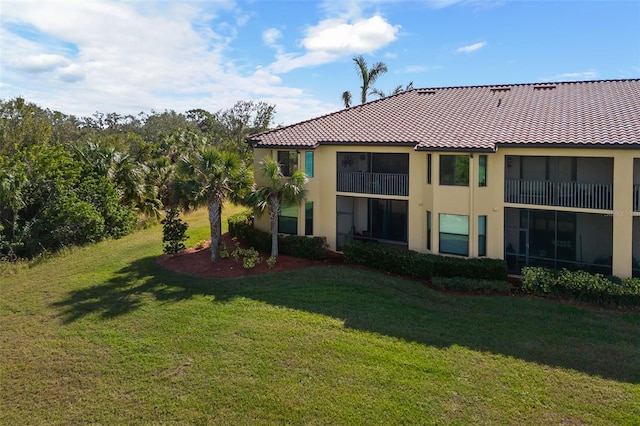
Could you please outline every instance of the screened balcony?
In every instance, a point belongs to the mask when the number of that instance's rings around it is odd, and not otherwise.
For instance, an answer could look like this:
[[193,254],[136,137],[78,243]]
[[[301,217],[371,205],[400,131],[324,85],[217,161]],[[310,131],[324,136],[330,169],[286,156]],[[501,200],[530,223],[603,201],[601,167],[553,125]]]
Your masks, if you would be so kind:
[[505,202],[519,204],[527,204],[562,207],[608,210],[613,209],[613,158],[511,156],[507,156],[505,162]]
[[408,196],[409,190],[409,154],[385,153],[366,153],[338,152],[337,157],[337,191],[341,192],[383,195]]
[[541,266],[553,269],[585,270],[590,272],[608,275],[612,274],[613,242],[613,217],[604,214],[512,208],[505,208],[505,258],[510,272],[518,274],[523,266]]
[[408,239],[408,200],[399,200],[343,196],[336,196],[336,216],[337,222],[336,247],[339,252],[344,242],[354,240],[372,243],[388,244],[406,248]]

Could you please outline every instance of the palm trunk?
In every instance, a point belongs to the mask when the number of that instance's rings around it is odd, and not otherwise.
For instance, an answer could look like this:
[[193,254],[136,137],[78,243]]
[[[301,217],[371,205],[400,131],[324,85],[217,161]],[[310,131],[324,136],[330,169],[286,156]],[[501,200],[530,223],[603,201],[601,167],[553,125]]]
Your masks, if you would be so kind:
[[219,249],[221,238],[221,203],[217,201],[209,201],[207,204],[210,225],[211,239],[210,252],[211,250],[211,262],[215,263],[219,261],[220,257],[219,253]]
[[278,257],[278,218],[280,210],[279,200],[275,197],[271,197],[270,201],[270,214],[272,237],[272,242],[271,257]]

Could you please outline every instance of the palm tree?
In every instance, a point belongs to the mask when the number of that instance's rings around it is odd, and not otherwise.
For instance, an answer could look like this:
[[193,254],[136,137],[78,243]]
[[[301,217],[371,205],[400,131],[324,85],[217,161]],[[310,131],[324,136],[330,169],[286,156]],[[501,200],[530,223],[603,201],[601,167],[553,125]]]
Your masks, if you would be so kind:
[[376,89],[372,89],[371,93],[376,95],[380,98],[384,98],[388,96],[392,96],[403,92],[413,90],[413,81],[412,81],[405,86],[400,85],[396,86],[396,88],[387,94],[386,95],[383,91]]
[[[370,68],[362,55],[358,55],[352,58],[354,60],[356,72],[362,81],[361,90],[361,103],[367,103],[367,97],[373,85],[381,74],[387,72],[387,66],[382,62],[377,62]],[[351,95],[349,91],[346,91],[341,95],[346,108],[348,108],[351,104]]]
[[348,91],[344,91],[342,95],[342,99],[345,106],[345,108],[349,108],[351,106],[352,100],[352,96],[350,92],[351,91],[346,90]]
[[306,175],[301,170],[297,170],[289,177],[285,177],[282,172],[280,164],[273,157],[266,157],[260,164],[260,173],[266,180],[263,184],[254,186],[248,198],[248,204],[253,206],[257,213],[261,216],[268,208],[269,212],[272,237],[272,244],[271,257],[278,257],[278,217],[281,211],[281,205],[299,205],[306,197],[308,191],[304,188],[308,180]]
[[204,146],[190,155],[183,155],[178,165],[178,175],[180,179],[179,183],[188,199],[181,200],[183,207],[189,208],[203,205],[207,206],[209,217],[211,241],[211,261],[215,263],[221,258],[219,248],[221,237],[221,214],[223,202],[227,200],[237,204],[244,197],[251,184],[249,169],[241,162],[238,154],[221,150],[208,146]]
[[152,218],[158,218],[160,213],[161,201],[158,196],[158,189],[148,182],[150,178],[150,170],[147,165],[136,162],[130,154],[121,152],[103,142],[94,142],[90,140],[85,144],[76,148],[75,152],[76,156],[84,165],[87,169],[101,176],[105,176],[117,186],[120,192],[121,203],[133,208],[140,213]]

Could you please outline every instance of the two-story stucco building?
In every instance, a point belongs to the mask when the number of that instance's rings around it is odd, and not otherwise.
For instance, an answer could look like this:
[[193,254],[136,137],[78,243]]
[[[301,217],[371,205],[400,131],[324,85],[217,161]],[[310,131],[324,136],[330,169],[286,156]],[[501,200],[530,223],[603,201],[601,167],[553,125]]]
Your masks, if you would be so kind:
[[[326,237],[331,249],[340,251],[342,243],[353,238],[403,246],[416,251],[473,257],[505,258],[514,274],[524,265],[540,265],[556,268],[582,269],[621,276],[640,276],[640,79],[417,89],[249,137],[247,141],[254,146],[256,166],[268,154],[279,160],[285,173],[300,167],[309,175],[307,203],[283,208],[280,218],[280,232]],[[269,231],[267,218],[256,220],[256,227]]]

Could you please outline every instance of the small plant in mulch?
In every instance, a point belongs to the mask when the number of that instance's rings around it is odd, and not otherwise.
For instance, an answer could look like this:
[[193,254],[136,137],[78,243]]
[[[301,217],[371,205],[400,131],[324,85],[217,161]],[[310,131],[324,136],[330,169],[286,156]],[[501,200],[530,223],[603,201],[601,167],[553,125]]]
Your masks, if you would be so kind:
[[251,269],[253,268],[262,262],[262,258],[259,252],[255,248],[251,247],[247,249],[241,248],[239,243],[236,243],[236,248],[231,254],[235,261],[238,262],[242,261],[244,269]]
[[206,247],[207,245],[207,240],[201,240],[197,242],[194,247],[199,250],[200,250]]
[[276,263],[276,257],[272,256],[270,256],[266,261],[267,264],[269,268],[270,269],[274,267]]

